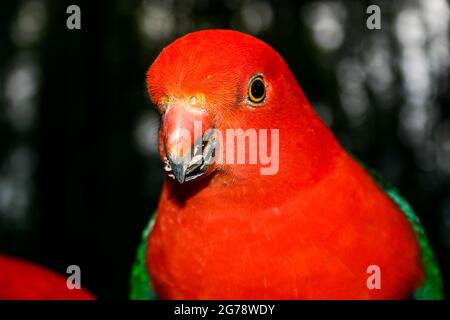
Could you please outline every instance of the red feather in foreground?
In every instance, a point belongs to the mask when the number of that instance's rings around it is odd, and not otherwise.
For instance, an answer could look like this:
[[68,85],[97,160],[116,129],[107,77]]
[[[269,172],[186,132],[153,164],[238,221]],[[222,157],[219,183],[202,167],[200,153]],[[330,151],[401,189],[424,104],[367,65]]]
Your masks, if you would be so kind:
[[93,295],[84,289],[68,289],[66,282],[66,278],[56,273],[45,268],[32,263],[3,255],[0,255],[0,300],[90,300],[95,299]]
[[[148,71],[147,80],[150,95],[162,117],[160,141],[162,159],[171,166],[171,176],[178,180],[167,179],[163,189],[154,225],[148,240],[147,263],[153,289],[159,298],[180,299],[215,298],[232,299],[388,299],[409,298],[425,279],[417,236],[404,214],[363,168],[347,154],[313,110],[288,67],[278,53],[262,41],[238,32],[218,30],[210,30],[193,33],[179,39],[164,49]],[[180,127],[192,131],[194,120],[202,121],[204,130],[211,126],[223,132],[228,128],[255,129],[279,128],[279,172],[274,175],[261,175],[260,165],[212,164],[197,176],[189,175],[183,152],[192,142],[178,134]],[[376,264],[381,270],[381,290],[369,290],[367,267]],[[252,103],[249,98],[252,89],[258,96],[260,88],[249,88],[249,83],[257,76],[263,79],[266,93],[263,100]]]

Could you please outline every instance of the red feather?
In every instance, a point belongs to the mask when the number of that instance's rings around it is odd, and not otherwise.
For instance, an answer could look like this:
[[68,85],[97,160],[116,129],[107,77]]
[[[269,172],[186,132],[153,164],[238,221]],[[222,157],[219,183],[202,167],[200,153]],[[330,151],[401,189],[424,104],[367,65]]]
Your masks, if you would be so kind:
[[0,255],[0,300],[90,300],[95,299],[91,293],[83,289],[68,289],[66,282],[66,278],[54,272],[32,263],[3,255]]

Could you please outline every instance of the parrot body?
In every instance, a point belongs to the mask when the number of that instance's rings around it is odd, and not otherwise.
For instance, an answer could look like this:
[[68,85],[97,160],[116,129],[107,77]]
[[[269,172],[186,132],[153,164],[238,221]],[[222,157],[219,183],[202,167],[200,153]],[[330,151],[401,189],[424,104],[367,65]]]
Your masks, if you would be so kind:
[[[250,36],[235,31],[209,30],[192,33],[179,39],[163,50],[149,70],[147,77],[149,93],[163,120],[159,138],[161,156],[170,173],[164,184],[156,215],[144,234],[132,278],[132,298],[192,299],[404,299],[412,297],[429,299],[442,297],[439,271],[423,230],[412,210],[393,188],[376,179],[345,151],[312,109],[283,59],[268,45]],[[187,160],[180,145],[189,146],[193,143],[173,133],[182,126],[190,131],[194,120],[220,130],[229,128],[256,129],[278,128],[279,132],[279,171],[272,175],[261,175],[259,165],[213,164],[199,171]],[[373,289],[368,286],[368,267],[374,265],[380,269],[381,287]]]
[[62,276],[45,268],[29,262],[3,255],[0,255],[0,300],[90,300],[95,299],[93,295],[86,290],[82,289],[69,289],[67,286],[67,280]]

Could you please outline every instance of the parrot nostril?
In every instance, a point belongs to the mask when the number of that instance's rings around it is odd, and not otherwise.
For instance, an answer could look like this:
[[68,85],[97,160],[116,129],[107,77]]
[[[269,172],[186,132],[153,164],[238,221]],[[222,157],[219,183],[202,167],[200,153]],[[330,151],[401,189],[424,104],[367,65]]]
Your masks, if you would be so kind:
[[169,100],[168,96],[164,96],[162,99],[161,104],[161,112],[163,115],[166,111],[168,107],[169,101]]
[[197,99],[196,96],[193,96],[190,98],[190,102],[189,100],[190,105],[194,105],[197,103]]

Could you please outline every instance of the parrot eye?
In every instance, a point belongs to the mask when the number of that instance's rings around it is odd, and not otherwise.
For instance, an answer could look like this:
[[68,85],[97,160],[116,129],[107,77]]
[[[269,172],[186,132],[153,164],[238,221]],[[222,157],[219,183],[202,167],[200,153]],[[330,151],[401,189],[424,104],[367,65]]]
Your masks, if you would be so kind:
[[266,94],[264,81],[262,76],[258,75],[259,76],[254,77],[250,82],[248,90],[248,97],[251,102],[255,103],[259,103],[263,101],[265,97],[265,93]]

